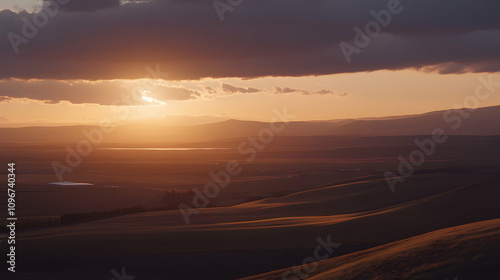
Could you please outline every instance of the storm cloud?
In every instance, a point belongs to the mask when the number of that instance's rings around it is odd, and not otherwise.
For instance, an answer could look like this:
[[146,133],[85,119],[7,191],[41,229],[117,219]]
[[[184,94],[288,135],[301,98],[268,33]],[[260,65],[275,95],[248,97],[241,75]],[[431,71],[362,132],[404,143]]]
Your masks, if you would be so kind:
[[[180,87],[175,87],[160,85],[153,85],[146,83],[127,83],[120,81],[100,81],[96,82],[82,81],[65,81],[43,80],[28,81],[22,80],[5,80],[0,82],[0,101],[6,101],[12,98],[24,98],[41,101],[52,104],[66,101],[76,104],[125,105],[149,105],[153,103],[166,102],[173,100],[187,100],[200,98],[202,95],[197,91],[192,90]],[[147,99],[151,100],[156,102],[147,101]]]
[[[68,1],[60,2],[65,4],[61,5],[62,10],[73,12],[92,12],[103,9],[110,8],[115,8],[120,6],[120,0],[72,0]],[[49,2],[54,0],[44,0],[45,2]]]
[[[351,56],[352,60],[349,64],[339,46],[342,42],[355,46],[356,27],[366,33],[366,24],[375,21],[373,14],[387,9],[389,3],[398,0],[346,0],[338,1],[316,0],[260,0],[246,1],[223,14],[225,21],[221,22],[211,0],[158,0],[141,2],[133,1],[119,6],[116,1],[76,1],[61,6],[60,11],[37,29],[31,39],[22,34],[27,21],[32,23],[34,15],[26,12],[16,13],[6,10],[0,12],[0,78],[45,79],[85,79],[89,80],[147,78],[146,66],[160,64],[169,74],[171,80],[231,77],[251,78],[265,76],[297,76],[412,68],[443,73],[484,72],[500,71],[500,2],[495,0],[435,0],[400,1],[401,12],[392,15],[387,26],[381,26],[379,34],[370,39],[369,43]],[[15,54],[10,33],[26,38],[22,43],[16,42],[19,52]]]

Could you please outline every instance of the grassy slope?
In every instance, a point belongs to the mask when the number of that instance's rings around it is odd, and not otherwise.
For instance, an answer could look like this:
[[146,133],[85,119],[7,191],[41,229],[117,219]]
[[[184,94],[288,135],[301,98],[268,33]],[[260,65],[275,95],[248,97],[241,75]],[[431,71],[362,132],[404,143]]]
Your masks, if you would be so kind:
[[[175,272],[177,276],[185,274],[185,279],[197,279],[196,271],[188,268],[203,266],[206,272],[216,275],[229,269],[217,268],[221,261],[228,262],[228,267],[236,271],[217,279],[231,279],[235,276],[243,277],[288,266],[295,262],[274,263],[263,259],[269,255],[266,250],[279,250],[275,260],[285,259],[291,249],[302,248],[308,253],[316,246],[316,238],[332,235],[332,241],[342,244],[342,248],[363,244],[381,245],[440,229],[499,217],[500,209],[497,199],[499,193],[498,178],[487,174],[430,174],[413,176],[394,193],[389,192],[386,182],[374,180],[341,185],[303,192],[279,198],[252,202],[232,207],[202,209],[200,216],[192,216],[192,225],[185,225],[178,211],[143,213],[63,227],[34,230],[18,234],[20,262],[25,263],[25,269],[36,271],[44,270],[45,279],[58,279],[49,263],[63,262],[62,269],[72,271],[72,278],[76,279],[83,267],[93,267],[96,272],[86,271],[83,279],[108,273],[110,268],[130,264],[138,276],[156,276],[161,279]],[[188,262],[178,258],[187,254],[198,258]],[[226,260],[213,256],[226,251]],[[182,265],[188,265],[186,269],[176,269]],[[78,258],[78,264],[70,260]]]
[[[462,279],[480,279],[485,280],[492,279],[499,279],[500,269],[497,264],[500,263],[500,219],[494,219],[440,230],[374,248],[326,260],[319,262],[316,269],[307,275],[313,280],[337,280],[372,279],[376,280],[419,279]],[[283,274],[290,269],[284,269],[246,278],[245,280],[260,280],[282,279]]]

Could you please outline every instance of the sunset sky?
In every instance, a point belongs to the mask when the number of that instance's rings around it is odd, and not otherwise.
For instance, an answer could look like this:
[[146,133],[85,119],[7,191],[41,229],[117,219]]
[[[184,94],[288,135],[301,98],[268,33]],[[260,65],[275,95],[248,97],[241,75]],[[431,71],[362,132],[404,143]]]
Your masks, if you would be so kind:
[[[500,8],[500,2],[489,0],[467,1],[400,1],[398,10],[373,38],[347,61],[339,47],[342,42],[355,46],[355,27],[365,28],[374,18],[372,10],[379,13],[395,0],[314,1],[284,0],[248,0],[220,14],[211,0],[171,0],[135,1],[103,0],[62,0],[56,5],[52,1],[20,0],[0,0],[0,120],[0,126],[48,125],[97,123],[100,119],[113,117],[115,106],[131,106],[130,120],[171,116],[207,116],[206,120],[233,118],[266,121],[271,118],[273,108],[285,107],[300,120],[318,120],[405,115],[461,107],[465,98],[473,94],[483,78],[500,82],[500,18],[497,12]],[[480,107],[500,105],[500,92],[481,102]],[[27,26],[27,21],[34,26],[36,31]]]

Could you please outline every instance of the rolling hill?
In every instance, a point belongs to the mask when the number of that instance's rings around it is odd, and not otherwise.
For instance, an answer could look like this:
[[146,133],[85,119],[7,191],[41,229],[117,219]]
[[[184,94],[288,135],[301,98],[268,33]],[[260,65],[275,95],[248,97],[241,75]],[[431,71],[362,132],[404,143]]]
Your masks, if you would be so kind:
[[[318,262],[315,266],[304,267],[302,271],[311,280],[352,280],[363,279],[386,280],[421,279],[432,280],[457,279],[466,279],[496,280],[500,274],[500,269],[497,265],[500,261],[500,219],[494,219],[440,230],[370,249]],[[293,268],[288,268],[245,278],[241,280],[264,280],[285,279],[283,276],[291,275],[286,279],[293,279]],[[308,268],[311,272],[306,273]]]
[[334,242],[341,244],[339,255],[382,245],[438,230],[475,222],[499,218],[500,207],[496,200],[499,194],[498,175],[493,173],[437,174],[413,175],[395,194],[390,192],[384,180],[368,179],[350,183],[334,184],[277,198],[271,198],[228,207],[200,209],[200,214],[191,216],[191,225],[186,225],[179,211],[166,211],[142,213],[67,226],[27,231],[18,235],[20,260],[30,266],[14,279],[28,279],[43,270],[45,279],[58,279],[45,268],[54,262],[61,263],[63,274],[66,269],[72,279],[98,279],[112,268],[125,266],[145,279],[199,279],[208,273],[217,273],[219,279],[235,279],[291,266],[311,254],[317,238],[331,235]]
[[[438,111],[418,115],[371,119],[318,121],[298,121],[290,122],[284,130],[278,134],[281,136],[314,136],[325,135],[348,136],[391,136],[414,135],[430,135],[435,128],[441,128],[451,135],[500,135],[500,127],[496,124],[500,123],[500,106],[478,108],[472,112],[460,111],[466,115],[462,115],[457,111]],[[174,145],[184,143],[194,143],[215,140],[238,138],[245,138],[251,135],[255,135],[263,128],[269,127],[269,123],[264,122],[232,120],[206,124],[187,126],[172,126],[166,121],[157,121],[151,122],[143,122],[120,125],[116,127],[112,133],[105,133],[104,143],[161,143],[165,145]],[[0,128],[0,143],[66,142],[75,142],[86,138],[82,133],[84,130],[91,131],[100,127],[96,126],[62,126],[60,127],[34,127],[12,128]]]

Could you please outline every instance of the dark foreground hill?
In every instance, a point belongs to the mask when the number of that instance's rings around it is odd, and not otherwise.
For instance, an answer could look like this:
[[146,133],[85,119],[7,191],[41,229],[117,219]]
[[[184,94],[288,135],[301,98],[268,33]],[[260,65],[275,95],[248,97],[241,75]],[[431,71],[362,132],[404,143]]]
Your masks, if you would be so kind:
[[[498,173],[463,173],[413,175],[392,194],[383,179],[361,179],[357,182],[334,184],[277,198],[270,198],[234,206],[200,209],[200,214],[191,216],[191,224],[186,225],[179,210],[142,213],[66,226],[18,232],[18,262],[23,265],[13,279],[111,279],[110,270],[124,267],[139,279],[237,279],[299,264],[314,252],[318,237],[325,238],[330,235],[332,241],[342,245],[330,258],[375,247],[439,230],[475,222],[500,218]],[[490,264],[490,239],[472,241],[474,250],[460,255],[460,249],[442,261],[440,255],[455,245],[438,246],[436,251],[410,253],[417,239],[386,255],[378,249],[362,253],[344,264],[347,272],[367,276],[353,267],[349,267],[367,256],[367,262],[361,266],[387,276],[404,277],[405,273],[430,273],[436,264],[448,273],[460,272],[467,277],[458,279],[498,279],[494,278],[471,278],[464,270],[455,270],[462,265],[476,259],[486,270]],[[405,255],[414,257],[414,271],[408,272],[409,267],[402,265],[401,274],[390,274],[391,270],[380,270],[387,258],[402,256],[393,266],[413,260]],[[462,239],[468,236],[456,235],[458,248],[467,247]],[[369,261],[371,253],[381,257],[375,262]],[[472,267],[470,271],[481,272],[478,267]],[[346,279],[378,279],[374,277]],[[413,279],[446,279],[442,278],[422,278]]]
[[[466,280],[470,279],[493,280],[499,279],[500,269],[500,219],[494,219],[445,229],[432,232],[367,250],[346,255],[318,262],[316,268],[310,264],[311,273],[306,273],[310,280],[360,280],[365,279],[388,280],[419,279],[435,280],[454,279]],[[288,268],[246,278],[243,280],[267,280],[282,279],[283,275],[287,275],[293,268]]]

